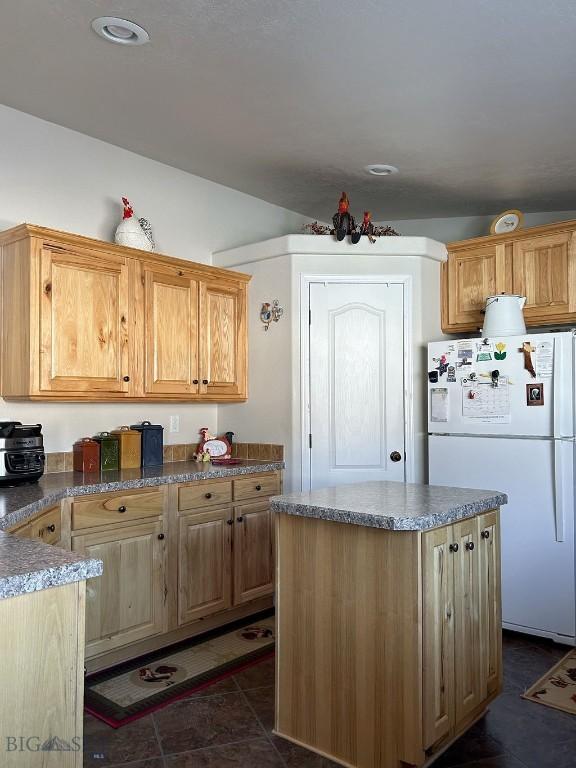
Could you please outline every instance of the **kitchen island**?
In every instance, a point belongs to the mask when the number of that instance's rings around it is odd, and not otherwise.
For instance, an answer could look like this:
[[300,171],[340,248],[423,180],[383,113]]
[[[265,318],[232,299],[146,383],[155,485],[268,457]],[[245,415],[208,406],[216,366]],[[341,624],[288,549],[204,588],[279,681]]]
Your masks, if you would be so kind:
[[351,768],[402,768],[429,764],[484,713],[488,704],[501,690],[501,645],[499,509],[508,499],[500,492],[387,482],[371,482],[274,497],[271,508],[276,514],[277,548],[277,667],[276,734]]

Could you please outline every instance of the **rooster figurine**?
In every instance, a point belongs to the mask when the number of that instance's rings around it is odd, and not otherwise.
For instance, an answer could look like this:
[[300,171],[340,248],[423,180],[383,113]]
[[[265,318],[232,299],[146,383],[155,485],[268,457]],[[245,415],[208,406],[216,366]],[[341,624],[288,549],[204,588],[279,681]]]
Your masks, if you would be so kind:
[[136,219],[131,205],[127,198],[123,197],[122,200],[124,206],[123,219],[116,229],[115,238],[115,242],[122,246],[126,246],[148,251],[152,251],[155,247],[150,224],[146,219]]
[[346,192],[342,192],[338,207],[338,211],[334,215],[332,221],[333,221],[334,231],[338,241],[343,241],[347,234],[354,237],[356,226],[354,218],[349,211],[349,200]]
[[371,211],[365,211],[363,216],[363,220],[360,229],[360,234],[367,236],[371,243],[375,243],[376,239],[374,236],[374,226],[371,220]]

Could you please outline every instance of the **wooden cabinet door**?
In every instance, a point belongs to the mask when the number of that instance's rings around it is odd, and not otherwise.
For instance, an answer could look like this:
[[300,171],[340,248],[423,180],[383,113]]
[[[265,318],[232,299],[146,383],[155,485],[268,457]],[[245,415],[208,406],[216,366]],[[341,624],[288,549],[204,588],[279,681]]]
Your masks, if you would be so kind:
[[479,554],[477,528],[477,520],[472,518],[451,526],[454,543],[458,545],[458,551],[454,553],[454,620],[455,712],[456,726],[476,709],[484,697],[481,683],[482,671],[480,640]]
[[177,395],[195,395],[199,392],[198,351],[198,282],[180,271],[166,270],[150,265],[144,265],[144,295],[145,353],[144,394]]
[[453,541],[451,527],[447,526],[422,533],[423,626],[423,703],[424,721],[423,726],[424,746],[425,750],[451,733],[454,723],[455,714],[454,699],[454,628],[453,581],[454,554],[449,550]]
[[539,319],[545,320],[576,312],[576,233],[565,232],[518,240],[513,244],[513,292],[527,297],[527,301],[524,310],[525,320],[532,321]]
[[200,284],[200,310],[199,315],[200,337],[200,393],[204,395],[246,397],[247,391],[247,342],[246,319],[246,287],[222,282],[202,282]]
[[480,598],[481,654],[483,696],[489,696],[500,691],[502,682],[502,632],[501,607],[499,512],[494,510],[477,517],[480,576],[479,580]]
[[240,604],[274,592],[274,564],[271,513],[268,500],[235,506],[234,547],[234,604]]
[[178,594],[178,611],[179,625],[228,609],[232,604],[232,580],[231,571],[233,512],[232,507],[218,510],[188,514],[179,519]]
[[469,327],[480,328],[483,324],[483,316],[480,311],[485,308],[486,297],[506,290],[505,244],[492,244],[449,253],[447,265],[447,311],[449,325],[464,325]]
[[86,613],[86,655],[92,656],[162,632],[164,628],[164,622],[166,593],[162,523],[158,521],[126,526],[112,526],[105,531],[76,536],[72,538],[72,550],[84,552],[87,556],[101,559],[104,564],[103,575],[87,580]]
[[128,335],[129,322],[128,291],[128,268],[125,258],[82,250],[67,250],[59,246],[45,244],[40,253],[41,286],[39,328],[40,332],[39,377],[39,390],[43,392],[76,393],[112,394],[120,395],[128,393],[130,369]]

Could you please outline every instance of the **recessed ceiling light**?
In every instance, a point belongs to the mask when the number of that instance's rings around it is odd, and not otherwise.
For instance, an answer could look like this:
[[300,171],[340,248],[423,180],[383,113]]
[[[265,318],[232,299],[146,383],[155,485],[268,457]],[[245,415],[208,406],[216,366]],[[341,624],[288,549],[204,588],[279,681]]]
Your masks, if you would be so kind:
[[399,173],[399,169],[395,166],[384,164],[373,164],[365,166],[365,171],[371,175],[382,176],[388,176],[394,174]]
[[126,45],[141,45],[148,42],[150,38],[148,32],[140,26],[131,21],[115,17],[100,17],[95,19],[91,23],[92,29],[101,37],[110,42]]

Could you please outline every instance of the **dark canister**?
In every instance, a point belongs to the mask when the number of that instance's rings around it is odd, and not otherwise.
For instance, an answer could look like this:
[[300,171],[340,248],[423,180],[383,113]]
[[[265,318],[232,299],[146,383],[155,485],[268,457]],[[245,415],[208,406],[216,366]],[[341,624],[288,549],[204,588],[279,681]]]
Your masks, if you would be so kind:
[[109,432],[103,431],[95,436],[94,440],[98,442],[100,446],[100,467],[102,471],[119,470],[119,442],[117,437]]
[[142,435],[141,455],[142,467],[163,465],[163,425],[155,425],[148,421],[144,421],[139,424],[131,425],[131,429],[140,431]]
[[100,444],[95,440],[89,437],[85,437],[77,441],[73,446],[73,467],[74,471],[88,473],[98,472],[100,469]]

